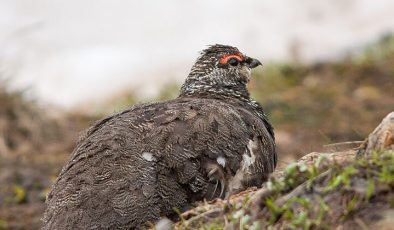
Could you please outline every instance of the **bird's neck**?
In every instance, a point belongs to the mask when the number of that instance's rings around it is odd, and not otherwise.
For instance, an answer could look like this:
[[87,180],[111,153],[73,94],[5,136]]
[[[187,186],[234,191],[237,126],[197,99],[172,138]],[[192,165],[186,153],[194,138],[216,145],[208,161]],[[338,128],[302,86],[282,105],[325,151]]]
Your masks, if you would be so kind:
[[248,109],[254,113],[263,120],[266,125],[268,131],[273,139],[274,137],[273,129],[268,121],[267,117],[263,109],[259,103],[251,99],[245,83],[232,83],[226,82],[226,83],[218,81],[219,82],[213,82],[210,79],[210,82],[205,81],[200,78],[198,79],[189,76],[188,78],[182,86],[179,98],[198,98],[215,99],[224,101],[227,103],[248,108]]
[[196,79],[189,76],[189,77],[182,86],[179,97],[187,97],[204,98],[224,100],[237,99],[246,102],[251,101],[249,92],[246,87],[246,81],[245,83],[237,81],[227,81],[225,82],[218,80],[210,78],[202,79],[200,78]]

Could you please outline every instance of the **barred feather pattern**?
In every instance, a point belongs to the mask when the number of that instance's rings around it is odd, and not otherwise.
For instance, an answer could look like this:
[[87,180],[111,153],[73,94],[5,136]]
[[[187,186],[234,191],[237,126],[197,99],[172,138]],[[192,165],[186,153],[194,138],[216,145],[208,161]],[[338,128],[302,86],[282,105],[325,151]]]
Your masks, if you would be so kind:
[[[97,122],[82,135],[68,162],[61,171],[48,196],[43,229],[133,229],[142,227],[149,223],[154,223],[164,216],[171,218],[176,216],[175,209],[182,211],[187,210],[196,201],[206,199],[223,198],[252,186],[260,186],[276,166],[277,160],[273,130],[259,104],[251,100],[245,86],[246,82],[237,78],[240,83],[222,86],[230,81],[213,79],[217,83],[203,86],[192,83],[198,80],[187,80],[179,98],[163,102],[138,105]],[[219,72],[213,68],[208,74],[214,75]],[[226,73],[230,78],[232,73]]]

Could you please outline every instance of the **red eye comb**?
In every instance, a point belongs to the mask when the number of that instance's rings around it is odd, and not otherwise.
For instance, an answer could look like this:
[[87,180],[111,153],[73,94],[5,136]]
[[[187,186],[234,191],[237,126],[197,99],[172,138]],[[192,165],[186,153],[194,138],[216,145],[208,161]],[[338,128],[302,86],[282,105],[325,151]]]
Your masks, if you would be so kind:
[[230,54],[224,55],[220,58],[219,63],[222,64],[227,64],[229,59],[233,58],[237,59],[240,62],[244,61],[242,60],[244,59],[242,54],[241,53],[238,53],[234,54]]

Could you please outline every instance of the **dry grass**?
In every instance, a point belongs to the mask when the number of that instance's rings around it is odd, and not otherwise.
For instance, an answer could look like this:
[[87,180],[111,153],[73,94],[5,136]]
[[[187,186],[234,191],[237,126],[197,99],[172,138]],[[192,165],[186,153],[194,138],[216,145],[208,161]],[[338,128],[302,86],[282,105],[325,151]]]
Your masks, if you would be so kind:
[[22,92],[8,92],[5,85],[3,83],[0,87],[0,197],[0,229],[38,229],[40,225],[40,219],[44,209],[44,202],[46,194],[52,182],[64,163],[68,158],[76,140],[78,131],[87,125],[85,116],[61,114],[59,117],[59,111],[50,110],[49,108],[42,108],[35,103],[24,99]]

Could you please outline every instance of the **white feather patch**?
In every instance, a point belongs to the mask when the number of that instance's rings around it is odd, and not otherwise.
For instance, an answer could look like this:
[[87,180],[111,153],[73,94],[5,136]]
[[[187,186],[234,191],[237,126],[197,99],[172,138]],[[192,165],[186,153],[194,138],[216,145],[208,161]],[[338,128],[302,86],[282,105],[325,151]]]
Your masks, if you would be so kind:
[[[248,143],[246,152],[243,155],[243,159],[242,163],[243,163],[242,167],[245,169],[254,164],[256,159],[256,157],[254,153],[253,154],[253,149],[257,148],[258,145],[257,144],[255,140],[249,140],[249,143]],[[250,154],[250,156],[249,157],[248,150]]]
[[153,161],[157,159],[152,155],[154,154],[147,152],[143,152],[142,156],[145,160],[151,162],[149,161]]
[[224,168],[226,163],[226,159],[224,157],[220,156],[217,158],[217,163],[223,167]]

